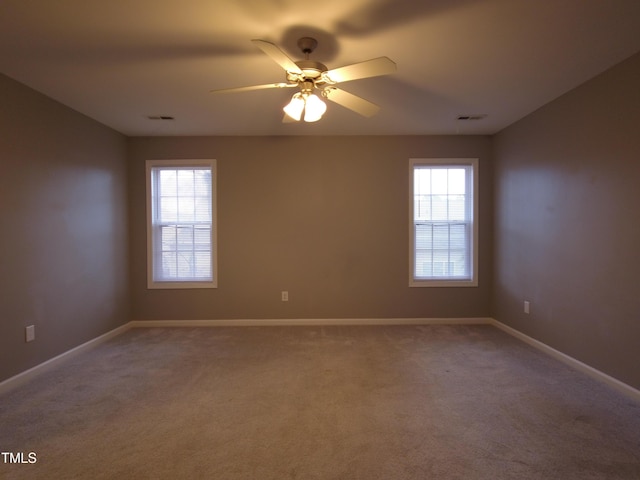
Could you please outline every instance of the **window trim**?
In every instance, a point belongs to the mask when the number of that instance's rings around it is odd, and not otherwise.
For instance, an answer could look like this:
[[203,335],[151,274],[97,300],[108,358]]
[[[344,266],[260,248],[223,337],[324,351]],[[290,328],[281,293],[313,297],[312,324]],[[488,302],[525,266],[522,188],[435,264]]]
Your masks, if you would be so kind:
[[[479,214],[479,158],[410,158],[409,164],[409,287],[478,287],[478,248],[479,240],[478,236]],[[423,279],[415,278],[415,247],[414,224],[414,175],[415,167],[420,166],[432,167],[443,166],[449,167],[458,165],[467,167],[471,165],[472,171],[472,239],[470,247],[471,251],[471,279],[463,279],[459,280],[451,279]]]
[[[192,289],[217,288],[218,282],[217,229],[217,172],[215,159],[173,159],[169,160],[146,160],[145,164],[146,186],[146,213],[147,257],[147,289]],[[152,202],[152,177],[151,172],[154,167],[174,167],[179,168],[200,167],[211,167],[211,199],[212,203],[211,232],[212,246],[211,250],[212,266],[212,280],[196,281],[192,280],[180,281],[157,281],[153,279],[153,247]]]

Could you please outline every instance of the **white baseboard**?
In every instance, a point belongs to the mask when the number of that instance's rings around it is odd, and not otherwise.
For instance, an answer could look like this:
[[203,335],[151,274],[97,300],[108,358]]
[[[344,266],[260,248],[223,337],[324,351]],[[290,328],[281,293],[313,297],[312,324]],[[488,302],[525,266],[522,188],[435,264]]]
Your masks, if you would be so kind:
[[631,386],[604,373],[578,360],[555,349],[525,334],[494,319],[491,319],[491,324],[503,331],[566,364],[609,386],[636,401],[640,403],[640,391]]
[[0,382],[0,394],[4,393],[25,383],[35,377],[60,364],[73,356],[88,350],[130,329],[131,327],[130,322],[110,331],[69,350],[12,377]]
[[494,319],[481,317],[471,317],[467,318],[354,318],[332,319],[232,319],[210,320],[135,320],[130,322],[131,327],[135,328],[156,327],[170,328],[175,327],[213,327],[246,326],[290,326],[359,325],[466,325],[491,324]]

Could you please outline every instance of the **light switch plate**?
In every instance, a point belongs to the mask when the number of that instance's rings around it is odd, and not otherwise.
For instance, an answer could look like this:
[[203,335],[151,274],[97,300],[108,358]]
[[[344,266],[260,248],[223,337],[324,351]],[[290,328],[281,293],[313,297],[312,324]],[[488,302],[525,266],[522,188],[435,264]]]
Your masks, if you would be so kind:
[[28,342],[35,340],[35,327],[34,325],[30,325],[25,328],[25,341]]

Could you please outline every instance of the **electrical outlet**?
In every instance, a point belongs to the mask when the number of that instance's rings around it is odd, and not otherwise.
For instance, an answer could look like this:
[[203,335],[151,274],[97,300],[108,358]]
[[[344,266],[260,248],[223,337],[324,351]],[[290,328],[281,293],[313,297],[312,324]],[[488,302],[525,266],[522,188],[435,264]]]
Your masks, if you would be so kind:
[[35,328],[34,324],[29,326],[25,327],[25,340],[26,342],[30,342],[35,340]]
[[524,303],[524,313],[526,314],[530,314],[530,302],[525,300]]
[[282,291],[281,294],[281,299],[283,302],[287,302],[289,299],[288,291]]

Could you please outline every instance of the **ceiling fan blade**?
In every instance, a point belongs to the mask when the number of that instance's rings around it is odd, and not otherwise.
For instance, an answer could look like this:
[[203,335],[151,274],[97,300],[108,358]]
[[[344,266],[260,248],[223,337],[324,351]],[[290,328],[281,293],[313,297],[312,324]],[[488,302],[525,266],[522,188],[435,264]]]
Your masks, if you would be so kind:
[[264,89],[275,88],[284,88],[295,87],[298,85],[295,83],[272,83],[270,84],[256,85],[252,86],[240,87],[223,89],[211,90],[210,93],[232,93],[248,91]]
[[336,83],[371,77],[394,73],[397,68],[395,63],[387,57],[379,57],[377,58],[331,70],[330,70],[323,75],[328,77],[332,83]]
[[376,114],[380,108],[379,106],[360,97],[332,86],[324,89],[326,98],[365,117],[370,117]]
[[252,42],[266,54],[283,68],[285,71],[299,74],[303,73],[299,66],[278,47],[272,43],[264,40],[254,39]]

